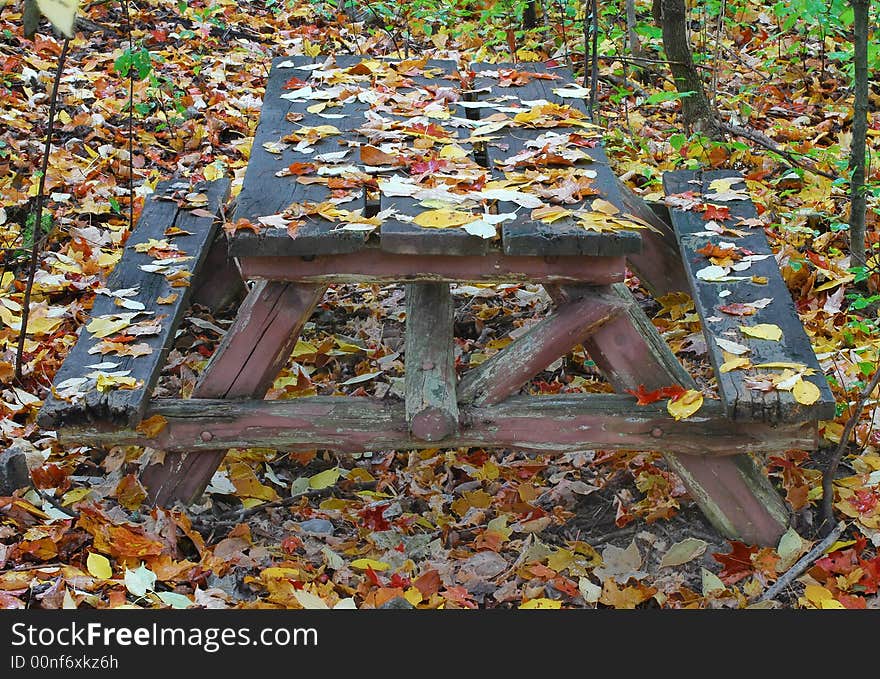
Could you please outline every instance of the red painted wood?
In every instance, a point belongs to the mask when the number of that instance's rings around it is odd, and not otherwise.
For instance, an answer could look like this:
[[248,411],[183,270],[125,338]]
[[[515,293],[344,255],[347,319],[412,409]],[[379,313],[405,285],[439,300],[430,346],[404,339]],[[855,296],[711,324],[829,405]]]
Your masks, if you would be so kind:
[[564,256],[544,257],[506,256],[496,251],[483,256],[412,255],[389,253],[373,248],[368,248],[358,253],[320,256],[309,259],[290,257],[243,257],[238,259],[240,269],[244,278],[307,282],[373,282],[428,281],[465,282],[521,281],[578,282],[600,285],[623,281],[625,273],[625,261],[624,257]]
[[[238,315],[215,353],[193,392],[193,399],[262,397],[290,355],[301,329],[323,294],[325,287],[271,282],[257,282],[238,311]],[[228,445],[205,454],[195,455],[182,452],[166,454],[164,464],[148,466],[140,478],[148,491],[148,501],[158,505],[167,505],[179,500],[186,504],[194,503],[202,493],[225,455]],[[207,443],[212,440],[199,432],[200,440]]]
[[[611,394],[576,394],[552,396],[514,396],[496,405],[460,408],[460,429],[444,441],[444,447],[502,447],[550,454],[585,449],[645,450],[659,447],[696,456],[730,455],[755,448],[776,452],[814,442],[815,430],[808,424],[775,428],[768,425],[744,424],[727,421],[718,401],[708,401],[698,413],[685,420],[675,421],[667,412],[664,403],[636,407],[630,396]],[[151,446],[167,450],[210,451],[198,457],[211,457],[219,443],[225,448],[267,447],[281,450],[322,449],[351,453],[378,450],[430,448],[438,444],[410,435],[403,403],[356,397],[311,397],[287,400],[227,400],[165,399],[152,401],[148,415],[162,415],[168,423],[156,438],[148,439],[134,430],[98,431],[94,430],[62,431],[59,437],[83,442]]]
[[[666,440],[658,441],[655,449],[663,451],[691,478],[682,478],[692,497],[709,517],[732,528],[733,535],[727,536],[767,545],[774,545],[787,527],[779,518],[782,511],[772,511],[768,503],[782,507],[781,501],[746,452],[767,452],[770,447],[787,443],[786,435],[779,431],[774,436],[779,438],[744,450],[735,446],[726,452],[735,454],[708,459],[666,446]],[[658,333],[637,307],[631,307],[630,313],[621,315],[603,326],[584,343],[587,352],[617,391],[636,388],[639,384],[650,390],[678,383],[688,388],[694,388],[693,380],[674,358]],[[705,433],[715,439],[719,429],[738,425],[720,417]],[[788,448],[815,448],[815,435],[797,446],[791,443]],[[555,298],[578,294],[577,290],[554,290]],[[815,423],[801,423],[804,430],[815,431]],[[767,491],[764,499],[755,494],[758,486]],[[712,402],[712,408],[718,408],[718,402]],[[709,406],[705,401],[701,411]]]
[[235,263],[228,255],[228,248],[226,236],[222,233],[212,244],[197,280],[193,281],[192,301],[215,311],[221,310],[234,302],[242,300],[248,292]]
[[477,367],[472,369],[463,376],[458,388],[459,402],[469,402],[479,406],[497,403],[514,394],[529,380],[557,359],[585,340],[603,324],[609,322],[622,308],[621,300],[602,289],[595,291],[591,290],[585,297],[566,303],[519,338]]
[[[678,453],[675,457],[693,478],[699,486],[723,512],[734,527],[739,539],[749,544],[776,546],[786,528],[767,508],[754,491],[747,477],[755,473],[753,461],[745,454],[714,457]],[[816,445],[807,442],[790,447],[811,449]],[[781,444],[787,440],[781,430],[777,435]],[[805,429],[813,429],[812,423],[800,425]],[[769,452],[766,447],[761,447],[762,452]],[[737,422],[737,427],[743,426]]]

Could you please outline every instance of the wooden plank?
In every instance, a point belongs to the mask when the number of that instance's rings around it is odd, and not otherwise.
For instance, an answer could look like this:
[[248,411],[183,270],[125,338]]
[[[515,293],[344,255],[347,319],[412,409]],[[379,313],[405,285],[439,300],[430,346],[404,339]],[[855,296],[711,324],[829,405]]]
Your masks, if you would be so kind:
[[514,394],[529,380],[558,358],[586,339],[602,325],[612,320],[624,305],[617,296],[599,288],[578,299],[562,305],[554,312],[477,367],[465,373],[458,387],[458,402],[479,405],[493,405]]
[[575,256],[549,257],[506,256],[494,250],[484,256],[426,255],[409,255],[385,252],[376,248],[366,247],[360,253],[301,258],[279,257],[248,257],[237,260],[243,276],[248,279],[264,279],[328,284],[361,282],[366,283],[421,282],[531,282],[584,283],[596,285],[606,285],[624,280],[625,264],[623,257],[597,257],[587,259]]
[[[756,218],[757,212],[750,199],[715,203],[730,208],[730,218],[714,220],[727,227],[738,228],[746,232],[743,237],[707,235],[702,212],[684,210],[674,207],[669,211],[676,230],[696,309],[701,319],[710,358],[716,373],[719,393],[731,418],[756,421],[783,422],[832,419],[835,413],[835,401],[807,336],[762,228],[737,226],[739,220]],[[727,339],[746,346],[751,350],[747,355],[753,365],[780,362],[801,364],[815,371],[814,375],[803,378],[819,388],[820,398],[810,406],[797,403],[791,391],[772,390],[766,393],[748,388],[744,379],[771,373],[781,374],[782,368],[739,370],[721,373],[720,368],[725,359],[715,338]],[[697,252],[703,246],[725,242],[756,255],[771,255],[765,259],[753,262],[746,271],[729,273],[745,279],[726,282],[708,282],[696,278],[696,272],[712,264],[706,256]],[[665,172],[663,181],[667,196],[693,190],[697,197],[713,193],[709,187],[713,180],[742,176],[735,171],[722,170],[707,172]],[[766,324],[776,324],[782,331],[782,339],[776,341],[749,338],[739,330],[740,326]],[[748,303],[768,298],[773,300],[751,316],[736,316],[723,312],[720,307],[734,303]],[[751,276],[765,277],[764,285],[754,283]],[[722,290],[730,291],[727,296],[719,297]]]
[[[381,247],[384,251],[405,254],[432,255],[479,255],[487,253],[491,246],[489,240],[469,234],[460,228],[436,229],[423,227],[408,221],[390,218],[384,221],[380,228]],[[445,83],[444,75],[452,76],[458,69],[457,62],[450,60],[429,60],[428,68],[439,69],[442,73],[429,76],[422,74],[412,76],[413,88],[400,88],[401,94],[406,95],[412,90],[422,92],[420,103],[437,102],[448,109],[455,110],[455,106],[442,97],[436,88],[453,86],[452,79]],[[380,195],[380,207],[383,211],[391,206],[399,213],[411,218],[428,209],[412,198],[399,196],[391,197]],[[431,176],[441,186],[456,182],[455,172],[438,170]],[[410,148],[410,152],[423,153],[428,159],[437,155],[437,149],[419,150]],[[460,142],[459,144],[465,151],[472,152],[471,144]],[[426,122],[441,124],[445,121],[428,118]],[[394,119],[401,120],[402,116],[390,116]],[[448,178],[450,182],[444,182],[444,178]],[[455,129],[448,125],[447,130]]]
[[[135,288],[138,293],[124,299],[143,303],[145,315],[134,317],[133,322],[152,318],[161,326],[159,332],[139,336],[130,344],[145,345],[146,355],[130,356],[93,353],[103,341],[83,327],[75,345],[55,376],[54,385],[56,389],[70,380],[80,379],[96,370],[87,366],[107,362],[116,364],[102,372],[125,372],[138,383],[136,388],[98,391],[96,378],[91,378],[78,389],[85,395],[72,403],[52,395],[47,398],[38,416],[39,425],[48,430],[76,420],[95,421],[105,419],[118,424],[135,425],[140,421],[166,357],[173,337],[190,297],[188,281],[197,278],[217,229],[213,218],[204,216],[204,211],[215,215],[227,197],[229,186],[227,179],[198,185],[193,192],[206,194],[207,204],[195,215],[192,210],[180,208],[175,200],[162,200],[163,196],[172,189],[189,193],[190,185],[161,182],[146,201],[140,217],[127,242],[122,257],[107,280],[106,287],[109,292]],[[182,272],[183,287],[174,287],[164,274],[144,271],[139,267],[154,265],[154,256],[145,251],[140,253],[135,248],[151,240],[167,240],[177,246],[181,256],[190,258],[168,266]],[[114,297],[98,294],[91,311],[91,319],[132,311],[117,305]],[[165,237],[166,228],[175,226],[187,233]],[[158,298],[169,298],[173,293],[178,297],[169,303],[159,305]],[[123,329],[109,337],[127,332]]]
[[[369,104],[356,100],[325,110],[327,114],[345,116],[341,118],[328,118],[316,113],[308,113],[307,108],[319,102],[309,99],[292,101],[281,97],[290,91],[283,86],[293,77],[309,82],[310,71],[279,67],[283,62],[292,63],[297,67],[320,62],[321,58],[293,56],[273,59],[262,108],[241,190],[237,200],[233,221],[243,218],[260,227],[258,218],[279,214],[293,204],[319,203],[332,197],[330,189],[325,184],[302,184],[296,175],[279,177],[275,173],[295,163],[316,163],[315,156],[344,149],[343,141],[355,139],[354,130],[365,122],[364,112],[370,108]],[[287,255],[308,255],[353,252],[363,247],[366,237],[363,232],[340,230],[338,224],[316,215],[306,215],[292,238],[287,229],[261,226],[259,234],[248,230],[239,230],[230,238],[229,251],[231,256]],[[284,136],[304,127],[315,127],[331,125],[337,128],[342,134],[326,136],[312,144],[309,152],[295,150],[295,144],[288,144],[281,153],[270,152],[264,145],[277,146]],[[365,208],[364,189],[359,188],[352,191],[357,200],[339,204],[339,208],[352,210]],[[357,56],[340,57],[336,59],[339,67],[350,67],[361,61]],[[287,121],[287,115],[303,115],[302,119],[295,123]],[[349,155],[349,162],[358,163],[356,148]],[[315,178],[313,174],[302,176],[307,179]]]
[[456,397],[456,374],[454,362],[453,324],[454,306],[448,283],[414,283],[406,286],[405,394],[406,416],[409,430],[414,437],[427,441],[439,441],[453,434],[458,426],[458,407]]
[[235,303],[239,302],[247,295],[247,289],[242,279],[234,260],[228,256],[228,245],[225,235],[221,234],[216,236],[211,246],[203,266],[201,275],[193,282],[192,303],[207,307],[215,313],[219,312]]
[[[324,287],[258,281],[238,311],[238,315],[202,375],[194,390],[192,402],[197,404],[206,398],[221,398],[262,397],[271,385],[295,345],[299,333],[324,291]],[[190,505],[201,495],[226,453],[228,446],[215,446],[211,452],[199,455],[183,452],[168,452],[162,464],[147,466],[141,474],[141,480],[148,491],[148,501],[160,505],[168,505],[178,500]],[[206,429],[199,433],[203,443],[211,443],[213,435]],[[198,406],[206,416],[209,409]]]
[[627,261],[638,276],[640,281],[656,298],[674,292],[689,292],[690,288],[682,263],[677,241],[673,227],[669,223],[668,210],[664,218],[654,210],[654,206],[649,204],[618,179],[617,183],[624,206],[627,212],[652,225],[657,231],[645,230],[641,231],[642,247],[640,252],[627,254]]
[[[716,455],[728,455],[718,460],[736,460],[737,454],[758,448],[772,452],[813,445],[814,431],[804,423],[774,426],[757,423],[736,423],[726,420],[719,402],[707,402],[697,414],[677,422],[666,412],[664,403],[635,407],[630,396],[610,394],[571,394],[567,395],[512,397],[496,405],[481,407],[464,406],[461,411],[462,428],[443,443],[450,448],[474,448],[497,447],[550,454],[590,449],[623,450],[649,450],[658,446],[710,460]],[[331,450],[342,453],[433,448],[437,445],[409,434],[404,403],[349,397],[311,397],[287,400],[219,400],[167,399],[153,400],[148,414],[165,417],[168,425],[152,440],[133,430],[100,431],[93,428],[60,430],[61,442],[72,441],[88,445],[141,445],[173,451],[188,450],[193,457],[210,456],[219,443],[225,448],[267,447],[279,450]]]
[[[509,203],[499,203],[498,212],[518,211],[519,219],[502,223],[502,236],[504,253],[519,255],[549,254],[562,255],[617,255],[638,253],[641,249],[641,231],[627,230],[600,233],[586,230],[572,218],[563,218],[549,224],[530,219],[531,210],[519,209]],[[611,203],[625,214],[626,208],[597,130],[574,126],[532,129],[517,126],[504,128],[499,140],[488,143],[486,151],[490,165],[497,169],[501,163],[526,149],[526,145],[545,133],[577,133],[592,140],[593,146],[583,148],[589,159],[578,161],[574,166],[597,173],[591,184],[596,193],[572,204],[562,205],[568,209],[591,211],[592,199],[601,198]],[[547,69],[541,64],[476,64],[472,68],[477,74],[474,86],[481,101],[490,101],[501,95],[517,95],[521,101],[545,100],[557,104],[566,104],[585,113],[582,100],[559,98],[552,90],[574,82],[570,72],[564,69]],[[499,71],[512,68],[521,71],[562,75],[560,80],[533,79],[524,85],[502,88],[498,86],[498,79],[479,73]],[[477,109],[491,113],[493,109]],[[503,105],[510,105],[511,101],[503,101]]]
[[[720,419],[707,426],[706,437],[726,440],[725,432],[729,426],[747,430],[752,426],[767,426],[768,439],[741,447],[735,446],[728,451],[735,454],[705,460],[697,451],[671,448],[665,438],[654,448],[663,452],[668,465],[682,480],[691,496],[707,518],[723,535],[753,544],[775,545],[788,525],[789,513],[773,486],[748,454],[755,452],[768,452],[780,445],[792,447],[783,431],[789,426],[799,426],[806,434],[799,445],[812,449],[817,445],[815,424],[791,425],[738,422]],[[623,285],[613,287],[622,298],[631,300],[624,313],[592,335],[585,344],[588,353],[617,391],[637,388],[642,385],[649,390],[679,384],[687,388],[695,388],[694,380],[681,366],[659,333]],[[706,400],[698,413],[725,412],[723,403]],[[573,296],[578,292],[574,291],[564,291]]]

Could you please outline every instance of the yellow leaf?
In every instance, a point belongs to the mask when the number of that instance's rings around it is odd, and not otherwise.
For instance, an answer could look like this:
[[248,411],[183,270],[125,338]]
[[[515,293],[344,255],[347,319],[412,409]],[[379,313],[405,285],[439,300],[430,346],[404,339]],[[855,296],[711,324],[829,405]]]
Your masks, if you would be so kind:
[[599,198],[592,201],[591,208],[594,212],[598,212],[609,215],[615,215],[619,213],[619,209],[609,201]]
[[236,494],[242,498],[260,501],[273,501],[279,499],[276,491],[272,488],[261,483],[250,466],[242,462],[234,462],[229,464],[229,478],[236,489]]
[[36,3],[41,13],[57,28],[70,39],[74,36],[73,30],[76,16],[79,6],[78,0],[37,0]]
[[204,176],[206,180],[210,181],[214,181],[224,176],[224,171],[223,167],[213,163],[206,165],[203,171]]
[[838,286],[849,282],[855,279],[855,275],[849,274],[837,279],[832,280],[824,283],[814,288],[812,292],[819,292],[831,289]]
[[86,497],[92,492],[90,488],[79,487],[81,488],[76,488],[69,491],[64,494],[61,501],[62,506],[68,506],[80,501]]
[[423,596],[419,590],[415,587],[409,587],[404,593],[404,598],[408,601],[414,606],[417,606],[423,600]]
[[538,598],[527,601],[519,606],[520,609],[560,609],[562,601],[545,598]]
[[793,362],[768,362],[754,365],[753,367],[757,368],[780,369],[789,369],[801,372],[805,371],[807,367],[805,364]]
[[804,405],[811,405],[819,399],[820,395],[820,391],[818,387],[811,382],[800,379],[793,387],[792,393],[796,401]]
[[699,410],[703,403],[703,396],[699,391],[691,389],[687,391],[678,398],[674,400],[670,399],[667,404],[667,411],[673,416],[675,420],[685,419]]
[[438,209],[423,212],[416,216],[413,221],[420,226],[428,228],[448,228],[461,226],[475,220],[479,217],[468,212],[445,209]]
[[467,152],[456,144],[448,144],[443,147],[438,155],[441,159],[451,159],[456,160],[468,157]]
[[369,567],[374,571],[383,571],[390,568],[390,564],[370,558],[362,558],[352,561],[350,565],[354,568],[365,570]]
[[112,569],[109,560],[104,556],[94,552],[90,552],[87,558],[87,570],[93,577],[104,580],[111,579],[113,575]]
[[755,338],[775,341],[779,341],[782,337],[782,331],[776,324],[759,324],[754,326],[740,326],[740,330],[744,335]]
[[319,473],[309,478],[309,487],[313,489],[321,489],[329,487],[335,484],[339,478],[341,473],[339,467],[335,467]]
[[140,422],[136,427],[136,431],[142,433],[148,438],[154,438],[167,426],[167,419],[163,416],[157,414]]
[[750,359],[746,357],[735,357],[724,362],[719,369],[721,373],[725,373],[739,369],[747,369],[752,367]]
[[551,223],[559,219],[573,215],[571,211],[558,206],[546,205],[545,206],[532,210],[531,217],[534,220],[539,220],[545,223]]
[[131,325],[131,318],[121,318],[114,316],[95,317],[85,328],[96,337],[101,338],[118,333],[121,330]]
[[841,609],[845,608],[840,602],[834,599],[833,595],[829,590],[822,586],[813,584],[808,584],[805,589],[804,596],[807,602],[820,609]]
[[118,388],[127,389],[135,389],[138,384],[137,380],[133,377],[121,376],[114,376],[102,373],[97,378],[96,388],[102,392],[112,389]]
[[318,349],[310,343],[303,340],[298,340],[291,355],[295,360],[305,356],[316,356]]
[[166,297],[157,297],[156,302],[161,305],[165,305],[174,303],[178,297],[178,293],[172,293]]

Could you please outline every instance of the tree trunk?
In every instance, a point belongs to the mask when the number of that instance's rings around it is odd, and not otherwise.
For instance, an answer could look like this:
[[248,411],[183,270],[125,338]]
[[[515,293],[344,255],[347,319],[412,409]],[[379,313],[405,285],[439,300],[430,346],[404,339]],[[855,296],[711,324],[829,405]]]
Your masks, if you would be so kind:
[[720,130],[716,115],[707,98],[702,81],[694,64],[687,38],[686,25],[687,12],[684,0],[660,0],[662,12],[661,21],[663,45],[678,92],[682,94],[682,112],[686,127],[713,137],[720,137]]
[[626,14],[627,32],[630,49],[633,57],[640,58],[645,56],[644,52],[642,48],[638,34],[636,30],[637,22],[635,6],[635,0],[626,0],[625,4]]
[[869,79],[867,59],[869,0],[851,0],[854,11],[854,62],[855,66],[854,87],[854,110],[849,167],[851,172],[850,193],[851,204],[849,221],[851,266],[862,267],[866,265],[866,237],[865,233],[866,205],[865,177],[866,171],[866,136],[869,101]]

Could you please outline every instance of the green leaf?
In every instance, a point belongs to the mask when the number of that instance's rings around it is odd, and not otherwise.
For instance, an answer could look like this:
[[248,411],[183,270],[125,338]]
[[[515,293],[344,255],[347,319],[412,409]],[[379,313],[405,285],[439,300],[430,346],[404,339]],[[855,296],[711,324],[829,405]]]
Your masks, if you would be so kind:
[[651,95],[647,98],[646,103],[651,104],[656,104],[671,101],[676,101],[688,96],[694,95],[695,91],[677,92],[668,92],[665,91],[661,92],[657,92]]
[[147,591],[153,591],[157,577],[156,574],[151,571],[142,564],[136,570],[130,570],[126,568],[124,576],[124,582],[127,590],[133,595],[137,597],[141,597],[145,595]]

